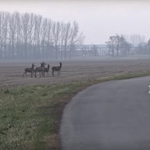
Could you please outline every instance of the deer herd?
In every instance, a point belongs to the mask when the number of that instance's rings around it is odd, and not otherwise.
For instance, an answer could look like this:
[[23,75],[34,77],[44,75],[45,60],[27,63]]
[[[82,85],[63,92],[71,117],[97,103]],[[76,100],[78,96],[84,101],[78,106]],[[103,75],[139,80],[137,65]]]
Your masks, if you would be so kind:
[[[31,75],[31,79],[34,75],[34,77],[37,77],[37,72],[39,75],[39,77],[45,77],[45,73],[47,73],[47,76],[49,74],[50,66],[48,63],[47,67],[45,67],[46,63],[44,62],[42,62],[40,67],[37,67],[33,64],[35,63],[32,63],[32,67],[30,68],[26,68],[25,67],[24,72],[22,76],[23,77],[26,75],[27,78],[27,73],[30,73]],[[62,62],[59,62],[60,65],[58,66],[54,66],[51,68],[52,72],[52,76],[54,76],[54,72],[58,72],[58,75],[60,75],[60,73],[62,66]]]

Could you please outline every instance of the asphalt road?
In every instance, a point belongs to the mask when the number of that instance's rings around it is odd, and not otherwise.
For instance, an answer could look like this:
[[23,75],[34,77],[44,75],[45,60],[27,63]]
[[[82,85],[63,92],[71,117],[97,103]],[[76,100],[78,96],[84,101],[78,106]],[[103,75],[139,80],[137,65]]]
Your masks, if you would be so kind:
[[65,108],[64,111],[60,130],[61,142],[62,150],[125,150],[129,149],[136,150],[150,150],[150,94],[148,94],[150,82],[150,77],[143,77],[141,78],[136,78],[132,79],[115,81],[111,81],[99,84],[92,86],[81,92],[77,94]]

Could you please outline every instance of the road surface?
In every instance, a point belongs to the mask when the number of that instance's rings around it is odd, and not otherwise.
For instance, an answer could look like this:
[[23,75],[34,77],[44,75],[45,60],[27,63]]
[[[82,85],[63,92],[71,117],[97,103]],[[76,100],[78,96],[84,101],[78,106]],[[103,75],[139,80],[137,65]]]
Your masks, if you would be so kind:
[[129,149],[136,150],[146,150],[150,149],[150,96],[148,87],[150,84],[150,77],[144,77],[140,78],[137,78],[125,80],[110,81],[102,83],[92,86],[81,92],[77,94],[65,108],[64,111],[60,129],[61,143],[62,150],[125,150]]

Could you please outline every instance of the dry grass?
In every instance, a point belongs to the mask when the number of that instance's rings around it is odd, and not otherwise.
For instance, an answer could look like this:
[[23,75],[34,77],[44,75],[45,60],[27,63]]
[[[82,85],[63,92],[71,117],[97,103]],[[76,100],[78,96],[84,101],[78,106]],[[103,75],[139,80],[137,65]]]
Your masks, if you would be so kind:
[[[94,80],[98,78],[110,76],[125,73],[135,73],[139,72],[148,71],[150,70],[150,60],[146,59],[148,60],[111,60],[107,61],[107,60],[86,61],[69,61],[71,62],[65,61],[64,60],[61,74],[60,78],[59,76],[52,77],[51,72],[50,70],[50,74],[45,78],[32,78],[31,80],[30,76],[27,78],[22,78],[23,71],[25,67],[30,67],[32,62],[24,63],[0,63],[0,88],[14,87],[19,86],[33,85],[37,85],[41,84],[44,85],[48,85],[64,83],[69,83],[77,81],[83,81]],[[55,65],[58,65],[58,62],[50,62],[46,61],[46,63],[49,63],[51,67]],[[39,63],[35,62],[35,65],[38,66],[40,65],[40,60]]]

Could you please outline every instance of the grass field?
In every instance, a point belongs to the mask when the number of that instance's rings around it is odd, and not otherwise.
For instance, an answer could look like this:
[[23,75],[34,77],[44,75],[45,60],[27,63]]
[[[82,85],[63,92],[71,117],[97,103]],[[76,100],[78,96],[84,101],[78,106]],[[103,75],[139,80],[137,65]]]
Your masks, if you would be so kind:
[[44,146],[48,146],[51,148],[58,147],[58,143],[55,142],[58,140],[58,131],[59,111],[58,107],[61,107],[58,105],[63,105],[67,102],[64,101],[65,96],[79,87],[79,84],[73,84],[46,86],[33,86],[14,88],[0,91],[0,121],[0,149],[10,150],[31,149],[41,150],[47,148]]
[[20,64],[16,63],[12,64],[6,63],[0,65],[1,72],[0,81],[1,79],[0,94],[0,149],[5,150],[59,150],[59,127],[62,113],[65,106],[75,94],[90,85],[110,80],[114,80],[123,79],[141,76],[146,76],[150,74],[149,68],[150,60],[133,60],[127,61],[96,61],[88,62],[90,61],[78,62],[65,62],[63,67],[62,72],[60,77],[57,76],[53,78],[50,74],[45,78],[39,78],[35,79],[21,77],[22,73],[22,68],[29,65],[29,63]]

